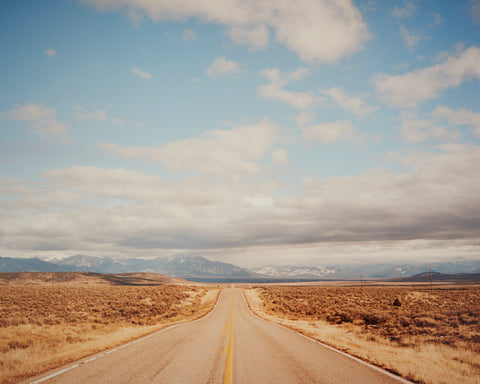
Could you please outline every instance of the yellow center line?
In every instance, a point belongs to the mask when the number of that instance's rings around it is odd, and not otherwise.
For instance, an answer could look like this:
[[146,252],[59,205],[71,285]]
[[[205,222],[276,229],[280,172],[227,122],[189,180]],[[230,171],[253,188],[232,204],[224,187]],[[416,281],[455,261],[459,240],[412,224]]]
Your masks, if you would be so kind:
[[232,384],[233,368],[233,328],[234,324],[233,317],[233,296],[231,292],[230,299],[230,310],[229,317],[225,325],[222,335],[225,336],[227,329],[229,325],[229,338],[228,347],[223,347],[223,353],[227,354],[225,370],[224,384]]

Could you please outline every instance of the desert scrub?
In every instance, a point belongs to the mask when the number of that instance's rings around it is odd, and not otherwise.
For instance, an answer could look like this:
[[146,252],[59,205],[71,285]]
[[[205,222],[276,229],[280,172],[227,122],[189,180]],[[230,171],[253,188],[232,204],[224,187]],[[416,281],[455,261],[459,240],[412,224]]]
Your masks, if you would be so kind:
[[173,322],[185,321],[202,315],[212,308],[217,296],[208,289],[194,286],[167,285],[157,286],[109,286],[105,285],[73,286],[62,284],[23,286],[14,285],[0,286],[0,383],[16,382],[24,378],[53,368],[158,329]]
[[480,288],[438,289],[432,292],[390,287],[377,288],[369,287],[362,288],[307,286],[264,286],[244,291],[251,306],[259,315],[300,332],[400,375],[415,382],[427,384],[480,384]]
[[363,327],[364,331],[391,338],[401,344],[403,337],[409,338],[413,335],[421,335],[423,341],[454,345],[459,342],[469,342],[474,349],[480,350],[480,288],[436,290],[432,293],[400,288],[382,288],[310,287],[279,287],[259,287],[258,292],[263,302],[265,312],[282,316],[289,319],[323,320],[333,324],[342,324],[349,323]]

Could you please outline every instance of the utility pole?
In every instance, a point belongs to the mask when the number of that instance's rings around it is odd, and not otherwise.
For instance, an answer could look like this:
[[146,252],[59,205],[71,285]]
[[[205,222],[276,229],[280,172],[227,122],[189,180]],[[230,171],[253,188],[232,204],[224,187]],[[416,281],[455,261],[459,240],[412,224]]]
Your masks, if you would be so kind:
[[430,288],[430,293],[432,293],[432,267],[429,267],[429,272]]

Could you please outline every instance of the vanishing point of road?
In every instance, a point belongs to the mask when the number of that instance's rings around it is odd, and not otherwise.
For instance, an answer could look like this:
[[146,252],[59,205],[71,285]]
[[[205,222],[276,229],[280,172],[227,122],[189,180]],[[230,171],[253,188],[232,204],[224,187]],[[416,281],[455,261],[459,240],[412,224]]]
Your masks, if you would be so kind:
[[266,383],[285,384],[305,383],[326,384],[351,384],[356,383],[381,384],[395,384],[407,382],[324,346],[294,332],[259,318],[249,310],[239,289],[230,288],[222,290],[215,308],[206,316],[199,320],[168,328],[136,341],[37,377],[30,383],[83,383],[138,383],[201,384],[205,383],[244,384]]

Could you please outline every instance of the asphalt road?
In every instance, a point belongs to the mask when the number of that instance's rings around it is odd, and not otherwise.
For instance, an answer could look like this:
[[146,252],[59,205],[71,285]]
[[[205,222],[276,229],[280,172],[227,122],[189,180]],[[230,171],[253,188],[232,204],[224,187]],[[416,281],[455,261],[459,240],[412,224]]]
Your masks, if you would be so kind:
[[239,289],[224,289],[214,310],[203,319],[163,330],[143,339],[92,357],[34,379],[31,383],[161,383],[177,384],[182,383],[236,383],[240,384],[271,383],[316,383],[349,384],[354,383],[383,384],[396,384],[405,382],[321,345],[296,333],[258,318],[247,307]]

